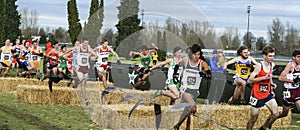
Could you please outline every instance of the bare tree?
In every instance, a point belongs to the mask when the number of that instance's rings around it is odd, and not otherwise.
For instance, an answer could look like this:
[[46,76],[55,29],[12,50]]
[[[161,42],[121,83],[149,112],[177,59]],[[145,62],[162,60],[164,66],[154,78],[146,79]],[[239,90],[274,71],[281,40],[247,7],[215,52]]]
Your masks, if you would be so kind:
[[283,46],[285,47],[284,51],[286,51],[285,53],[290,55],[291,53],[294,49],[299,47],[299,38],[298,40],[299,35],[299,31],[292,25],[291,26],[289,22],[286,23],[287,31],[286,29],[285,44]]
[[26,7],[21,10],[21,29],[22,35],[24,35],[26,37],[30,37],[34,35],[37,35],[38,33],[38,26],[37,24],[39,15],[36,10],[29,11]]
[[[284,31],[285,29],[283,23],[279,20],[281,19],[277,18],[273,20],[271,25],[268,26],[268,35],[270,39],[271,45],[277,50],[283,50],[284,48],[284,46],[282,46],[284,42],[284,35],[285,31]],[[282,51],[278,51],[278,53],[283,53]]]

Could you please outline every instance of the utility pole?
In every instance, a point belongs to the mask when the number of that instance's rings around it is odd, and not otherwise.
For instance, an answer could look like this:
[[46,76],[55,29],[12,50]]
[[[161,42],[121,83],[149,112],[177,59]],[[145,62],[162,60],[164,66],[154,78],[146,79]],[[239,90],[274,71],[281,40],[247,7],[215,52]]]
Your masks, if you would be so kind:
[[144,14],[145,9],[141,9],[142,21],[142,25],[143,27]]
[[[248,44],[250,48],[249,47],[250,51],[252,49],[251,46],[251,42],[249,40],[249,27],[250,13],[250,7],[252,6],[247,6],[248,19],[247,32],[247,39],[246,43]],[[250,43],[249,44],[249,42],[250,42]]]

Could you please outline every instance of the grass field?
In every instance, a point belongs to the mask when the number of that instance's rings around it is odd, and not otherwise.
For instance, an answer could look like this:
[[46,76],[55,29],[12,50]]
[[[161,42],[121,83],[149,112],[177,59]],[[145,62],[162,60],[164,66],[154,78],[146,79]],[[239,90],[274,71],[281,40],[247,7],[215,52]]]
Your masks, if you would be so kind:
[[[26,104],[18,102],[13,94],[0,93],[0,129],[7,129],[18,130],[22,129],[29,130],[43,129],[47,130],[64,129],[62,130],[69,129],[96,130],[101,129],[94,125],[93,123],[80,106],[55,105],[48,105]],[[292,114],[293,119],[292,124],[290,128],[273,128],[276,129],[282,129],[282,130],[286,129],[299,130],[300,126],[295,120],[300,119],[300,114]],[[199,101],[202,102],[202,100]]]
[[99,129],[101,129],[94,125],[90,118],[85,113],[80,106],[53,105],[47,105],[27,104],[21,103],[17,101],[15,96],[11,94],[0,93],[0,129],[22,130],[23,129],[27,130],[44,129],[54,130],[57,129],[64,129],[62,130],[71,129]]

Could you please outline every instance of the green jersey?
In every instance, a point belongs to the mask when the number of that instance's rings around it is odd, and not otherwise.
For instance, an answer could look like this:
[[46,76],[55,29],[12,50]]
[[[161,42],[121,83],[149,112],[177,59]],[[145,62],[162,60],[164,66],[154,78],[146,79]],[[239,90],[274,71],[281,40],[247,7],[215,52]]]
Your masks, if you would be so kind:
[[142,64],[144,68],[149,68],[149,65],[151,61],[151,56],[149,55],[145,55],[147,56],[141,56],[141,64]]

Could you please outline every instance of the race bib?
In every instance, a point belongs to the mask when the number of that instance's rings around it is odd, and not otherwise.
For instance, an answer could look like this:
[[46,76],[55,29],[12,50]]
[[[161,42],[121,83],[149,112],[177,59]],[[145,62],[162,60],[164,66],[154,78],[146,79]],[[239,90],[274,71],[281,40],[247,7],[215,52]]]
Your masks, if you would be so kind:
[[283,91],[283,97],[286,98],[290,98],[291,96],[290,91],[286,90],[288,91]]
[[87,64],[87,58],[82,58],[81,62],[82,60],[82,64]]
[[102,62],[106,62],[108,59],[109,58],[106,57],[102,58]]
[[10,56],[9,55],[5,55],[4,58],[4,60],[9,60],[10,58]]
[[258,101],[258,99],[252,96],[250,96],[250,100],[249,103],[254,106],[256,106]]
[[195,85],[196,83],[196,77],[188,76],[187,79],[187,85]]
[[38,57],[36,56],[32,56],[32,60],[35,61],[37,61]]
[[27,55],[24,59],[25,61],[29,60],[29,57]]
[[268,90],[268,84],[261,84],[259,87],[259,91],[262,92],[267,92]]
[[247,75],[248,71],[248,68],[242,68],[241,71],[241,75]]

